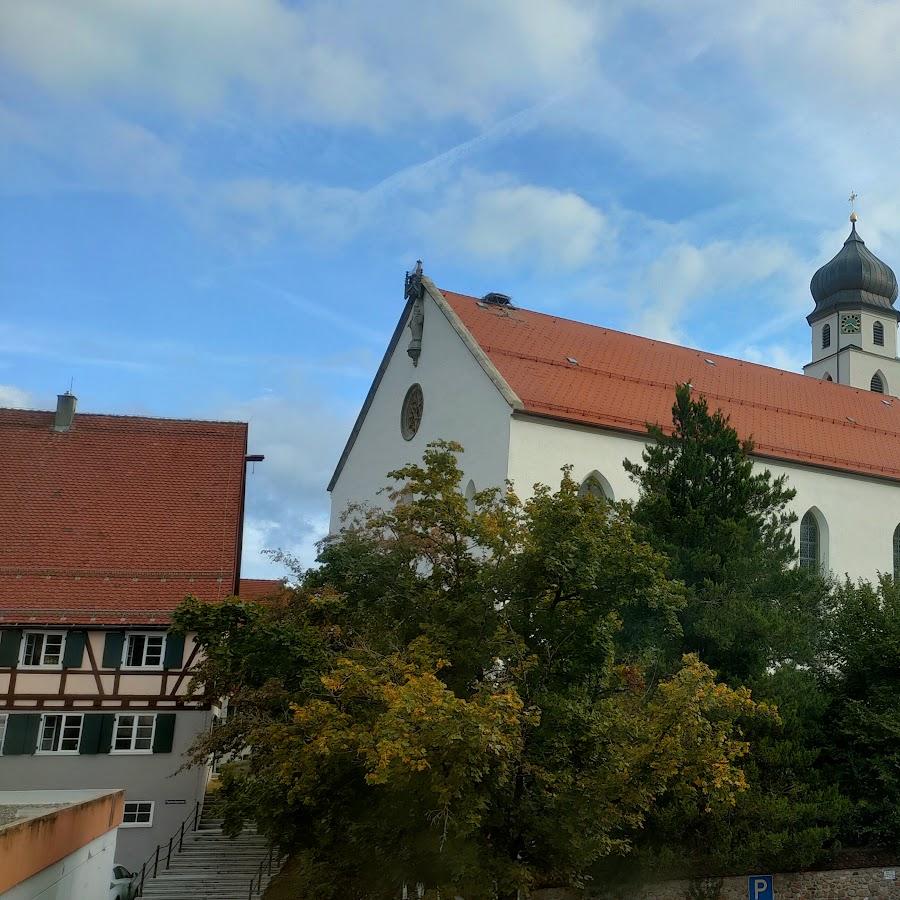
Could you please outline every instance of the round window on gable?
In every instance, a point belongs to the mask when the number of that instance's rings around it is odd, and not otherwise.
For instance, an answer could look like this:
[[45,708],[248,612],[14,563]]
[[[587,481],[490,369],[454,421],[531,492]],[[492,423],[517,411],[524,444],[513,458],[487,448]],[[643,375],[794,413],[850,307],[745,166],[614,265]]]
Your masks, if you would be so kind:
[[421,387],[417,382],[409,388],[404,398],[401,410],[401,432],[404,439],[409,441],[415,436],[421,424],[424,407],[424,400]]

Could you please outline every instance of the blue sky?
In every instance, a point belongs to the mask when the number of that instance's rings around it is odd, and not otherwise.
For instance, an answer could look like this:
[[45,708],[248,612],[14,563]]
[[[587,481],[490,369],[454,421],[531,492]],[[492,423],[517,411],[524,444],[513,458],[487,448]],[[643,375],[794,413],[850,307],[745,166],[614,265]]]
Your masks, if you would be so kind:
[[403,272],[419,257],[438,285],[472,295],[500,289],[524,306],[797,370],[808,358],[809,278],[846,237],[849,190],[859,192],[860,232],[871,249],[892,265],[900,263],[900,186],[896,163],[900,132],[900,4],[859,0],[779,2],[512,0],[337,0],[303,3],[254,0],[0,0],[0,404],[50,409],[72,378],[82,411],[245,419],[251,423],[251,449],[268,456],[250,480],[244,571],[249,575],[282,574],[259,551],[281,547],[309,561],[328,520],[325,485],[402,307]]

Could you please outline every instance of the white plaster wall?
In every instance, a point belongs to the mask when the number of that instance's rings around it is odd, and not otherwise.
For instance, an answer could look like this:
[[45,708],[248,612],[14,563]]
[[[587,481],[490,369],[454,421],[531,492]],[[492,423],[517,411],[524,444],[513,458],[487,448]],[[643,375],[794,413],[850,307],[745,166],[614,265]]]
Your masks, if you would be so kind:
[[[816,506],[828,525],[827,564],[835,574],[874,579],[878,571],[891,572],[893,565],[892,535],[900,520],[900,484],[822,469],[762,459],[756,465],[770,470],[774,477],[786,473],[790,485],[798,492],[792,507],[799,518],[795,528],[795,540],[799,542],[799,520],[808,509]],[[521,497],[529,496],[535,482],[558,486],[563,464],[573,464],[572,478],[580,482],[595,469],[608,480],[616,500],[637,498],[637,487],[630,481],[622,465],[624,458],[639,462],[645,441],[639,437],[516,414],[510,422],[509,475]]]
[[870,390],[871,380],[876,371],[880,372],[884,377],[886,393],[896,396],[900,396],[900,361],[892,358],[878,356],[868,353],[853,352],[842,355],[842,381],[846,381],[843,370],[849,367],[849,385],[865,390]]
[[[861,323],[861,345],[864,350],[893,359],[897,357],[897,325],[893,316],[883,316],[867,311],[863,311]],[[873,325],[876,321],[880,321],[884,328],[884,346],[879,346],[874,343]]]
[[[455,440],[463,445],[465,451],[460,460],[463,471],[462,491],[471,478],[477,489],[504,483],[508,451],[510,408],[431,297],[426,294],[422,351],[417,367],[406,353],[411,331],[405,327],[351,451],[332,492],[331,532],[340,529],[340,515],[352,501],[384,506],[389,503],[385,495],[378,496],[376,491],[388,483],[386,473],[409,462],[420,461],[428,441],[440,438]],[[424,412],[420,430],[410,442],[403,439],[400,428],[401,405],[408,389],[414,383],[421,384],[424,400]]]
[[[812,351],[811,360],[816,361],[830,356],[835,352],[837,345],[838,323],[838,315],[835,313],[824,318],[814,323],[811,327]],[[822,348],[822,333],[826,324],[830,326],[831,334],[830,344],[828,348]]]
[[614,500],[637,499],[637,490],[623,467],[623,460],[627,458],[639,463],[646,442],[639,437],[556,421],[515,415],[511,420],[509,474],[519,496],[523,499],[531,495],[534,484],[543,483],[555,488],[559,486],[562,465],[573,464],[572,478],[579,483],[595,470],[606,479],[612,490]]
[[116,858],[116,829],[112,829],[64,858],[52,864],[18,885],[0,894],[1,900],[103,900],[109,896],[109,887]]

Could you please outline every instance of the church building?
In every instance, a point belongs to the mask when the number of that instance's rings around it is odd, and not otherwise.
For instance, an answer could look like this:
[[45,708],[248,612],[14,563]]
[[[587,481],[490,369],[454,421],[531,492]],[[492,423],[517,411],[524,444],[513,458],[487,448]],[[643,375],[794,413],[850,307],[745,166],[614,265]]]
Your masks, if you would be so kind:
[[384,503],[385,472],[420,458],[428,442],[441,438],[458,441],[466,449],[460,460],[465,494],[511,480],[522,497],[537,483],[558,485],[561,467],[569,463],[582,487],[613,500],[636,499],[637,490],[622,465],[625,459],[639,461],[647,439],[647,422],[670,428],[675,385],[683,382],[727,415],[742,438],[753,438],[755,465],[786,476],[796,495],[793,504],[799,565],[870,580],[885,572],[900,577],[900,361],[897,357],[898,285],[893,270],[870,252],[857,233],[855,213],[850,234],[839,253],[815,273],[810,286],[815,305],[808,317],[813,351],[802,375],[519,308],[503,293],[474,297],[438,289],[418,266],[406,281],[406,304],[330,483],[332,533],[341,529],[341,514],[350,502]]

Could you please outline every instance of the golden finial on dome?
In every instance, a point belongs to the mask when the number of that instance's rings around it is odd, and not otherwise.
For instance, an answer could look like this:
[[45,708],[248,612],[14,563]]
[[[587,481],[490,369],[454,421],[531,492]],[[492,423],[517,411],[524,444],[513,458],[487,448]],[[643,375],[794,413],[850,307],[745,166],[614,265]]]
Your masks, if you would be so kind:
[[855,201],[858,197],[855,191],[851,191],[849,198],[848,198],[851,205],[850,221],[855,224],[858,220],[858,216],[855,210]]

